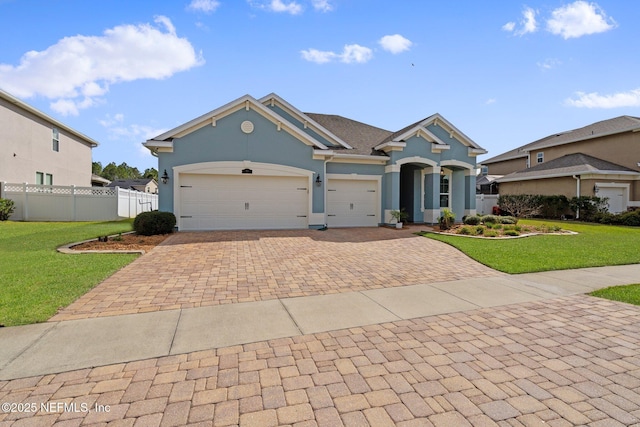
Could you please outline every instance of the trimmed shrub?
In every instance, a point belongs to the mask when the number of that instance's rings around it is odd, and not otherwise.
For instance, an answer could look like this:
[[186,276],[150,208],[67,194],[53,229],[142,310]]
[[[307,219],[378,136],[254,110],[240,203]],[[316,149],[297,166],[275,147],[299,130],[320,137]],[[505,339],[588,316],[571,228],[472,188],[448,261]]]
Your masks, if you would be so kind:
[[494,215],[486,215],[481,218],[481,219],[484,224],[495,224],[500,222],[500,218]]
[[481,217],[477,216],[478,215],[474,215],[472,216],[468,216],[464,218],[463,222],[467,225],[477,225],[481,224],[482,220]]
[[466,235],[472,235],[472,229],[469,227],[465,227],[467,226],[460,228],[457,233],[457,234]]
[[607,204],[607,198],[603,198],[587,196],[582,196],[580,197],[573,197],[569,202],[570,208],[577,216],[579,212],[579,220],[584,221],[591,222],[595,221],[598,216],[607,212],[608,205]]
[[496,224],[498,223],[490,225],[492,229],[496,230],[500,230],[504,227],[503,226],[502,224]]
[[519,236],[520,234],[520,233],[514,230],[508,230],[504,232],[504,235],[511,236]]
[[640,226],[640,210],[635,210],[637,211],[632,211],[623,213],[618,215],[620,225],[633,226]]
[[14,212],[15,208],[15,204],[13,200],[0,198],[0,221],[4,221],[8,220],[12,213]]
[[505,216],[501,217],[498,217],[500,223],[503,224],[510,224],[514,225],[517,224],[518,220],[517,218],[510,216]]
[[176,218],[174,214],[170,212],[151,211],[149,212],[144,212],[136,216],[134,220],[133,227],[137,234],[149,236],[151,235],[166,234],[173,232],[173,230],[176,224]]
[[476,233],[476,235],[483,235],[485,228],[484,227],[479,225],[475,227]]

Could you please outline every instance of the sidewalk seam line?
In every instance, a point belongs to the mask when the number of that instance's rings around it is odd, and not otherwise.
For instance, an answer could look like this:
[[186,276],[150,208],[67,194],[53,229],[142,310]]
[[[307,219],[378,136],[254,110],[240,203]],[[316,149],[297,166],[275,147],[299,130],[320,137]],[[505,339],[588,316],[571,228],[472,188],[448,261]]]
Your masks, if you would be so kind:
[[281,305],[294,324],[300,335],[305,335],[301,328],[295,319],[286,306],[283,302],[283,299],[277,299],[278,301]]
[[178,329],[181,319],[184,309],[180,309],[179,312],[179,316],[176,322],[175,328],[168,351],[167,355],[172,355],[172,351],[174,346],[175,338],[176,338]]
[[357,292],[361,294],[373,302],[377,305],[393,315],[399,319],[397,320],[408,320],[402,316],[399,315],[393,311],[383,305],[369,296],[364,293],[366,291],[359,291]]
[[54,326],[46,330],[42,333],[14,357],[10,359],[7,363],[0,367],[0,373],[10,366],[14,362],[29,350],[33,347],[42,339],[46,336],[52,331],[59,326],[60,322],[56,322]]

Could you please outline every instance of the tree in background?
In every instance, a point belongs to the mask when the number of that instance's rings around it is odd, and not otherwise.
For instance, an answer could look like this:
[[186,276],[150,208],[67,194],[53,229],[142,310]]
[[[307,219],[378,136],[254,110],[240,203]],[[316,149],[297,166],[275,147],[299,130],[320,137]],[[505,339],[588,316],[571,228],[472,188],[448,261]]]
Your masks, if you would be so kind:
[[144,175],[135,167],[129,166],[124,162],[117,166],[115,162],[110,163],[103,168],[101,162],[92,162],[92,173],[102,177],[111,181],[118,179],[129,179],[150,178],[157,180],[158,174],[156,168],[149,168],[145,170]]

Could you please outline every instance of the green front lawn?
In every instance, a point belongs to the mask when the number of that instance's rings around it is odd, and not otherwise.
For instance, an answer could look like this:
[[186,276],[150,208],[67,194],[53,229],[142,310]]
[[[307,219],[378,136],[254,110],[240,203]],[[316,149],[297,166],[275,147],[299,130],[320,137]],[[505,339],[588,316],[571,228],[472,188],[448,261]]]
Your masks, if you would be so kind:
[[69,255],[58,253],[55,248],[64,244],[131,230],[131,220],[116,222],[14,222],[10,221],[0,222],[0,324],[7,326],[43,322],[55,314],[58,308],[66,306],[110,275],[135,259],[138,255],[122,254],[85,254]]
[[590,295],[611,300],[629,303],[636,305],[640,305],[640,284],[632,284],[632,285],[609,287],[592,292]]
[[529,225],[556,225],[564,229],[578,232],[578,235],[544,235],[515,239],[479,239],[427,233],[427,237],[450,244],[474,259],[494,269],[512,274],[553,270],[640,263],[640,228],[569,222],[533,220],[521,220],[518,224]]

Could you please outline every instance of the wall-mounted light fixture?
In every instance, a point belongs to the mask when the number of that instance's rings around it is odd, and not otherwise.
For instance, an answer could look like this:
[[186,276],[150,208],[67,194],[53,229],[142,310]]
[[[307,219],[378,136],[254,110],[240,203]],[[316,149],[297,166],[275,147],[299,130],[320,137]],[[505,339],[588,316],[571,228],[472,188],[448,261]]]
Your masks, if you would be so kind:
[[169,182],[169,177],[166,169],[165,169],[162,176],[161,175],[161,180],[163,184],[167,184],[168,180]]
[[318,174],[315,181],[316,185],[319,186],[322,184],[322,181],[319,174]]

